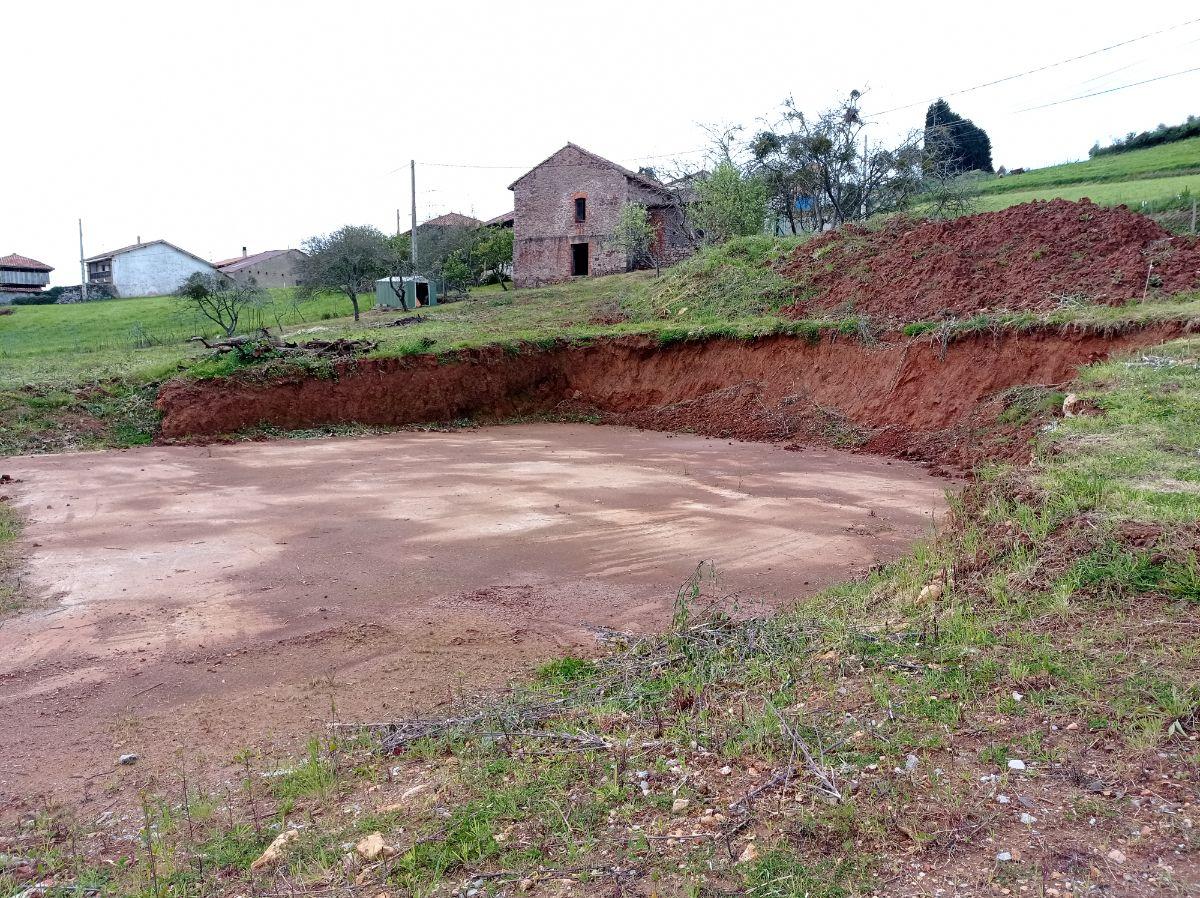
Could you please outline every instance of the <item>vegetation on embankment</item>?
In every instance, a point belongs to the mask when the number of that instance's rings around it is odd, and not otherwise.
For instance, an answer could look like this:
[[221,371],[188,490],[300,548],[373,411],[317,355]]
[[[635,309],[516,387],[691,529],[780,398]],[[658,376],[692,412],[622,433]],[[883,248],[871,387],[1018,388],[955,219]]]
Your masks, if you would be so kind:
[[[1186,338],[1137,357],[1112,359],[1085,369],[1074,386],[1076,417],[1058,418],[1038,438],[1030,465],[982,471],[940,532],[900,561],[764,619],[744,620],[705,567],[681,590],[674,627],[660,638],[610,640],[611,652],[598,660],[560,658],[509,692],[382,732],[325,734],[293,765],[247,754],[245,781],[235,790],[211,793],[193,781],[146,786],[139,816],[93,823],[48,811],[19,832],[9,851],[29,858],[36,876],[124,895],[199,895],[222,891],[363,889],[407,896],[502,891],[555,896],[566,882],[587,894],[612,889],[667,895],[823,896],[948,894],[961,888],[1084,894],[1093,889],[1191,888],[1196,880],[1200,652],[1196,632],[1200,584],[1200,340]],[[1029,388],[1007,397],[1014,418],[1047,409],[1048,388]],[[251,862],[277,834],[297,827],[276,860],[251,871]],[[0,885],[19,887],[9,872]]]
[[0,480],[0,618],[21,607],[18,572],[18,557],[15,545],[20,532],[21,524],[18,514],[6,501],[4,481]]

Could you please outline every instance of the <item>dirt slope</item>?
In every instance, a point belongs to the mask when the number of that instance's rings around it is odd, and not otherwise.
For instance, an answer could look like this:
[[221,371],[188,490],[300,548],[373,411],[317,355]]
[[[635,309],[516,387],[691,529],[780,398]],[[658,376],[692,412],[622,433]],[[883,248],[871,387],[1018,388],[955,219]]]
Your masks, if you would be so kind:
[[158,401],[165,438],[211,437],[266,423],[286,429],[344,423],[398,425],[472,417],[490,419],[516,414],[597,413],[609,421],[658,430],[689,431],[715,436],[853,446],[935,462],[955,471],[967,467],[981,455],[1025,451],[1023,439],[989,446],[974,438],[972,421],[989,409],[1001,411],[998,395],[1012,386],[1061,384],[1071,378],[1077,368],[1118,351],[1155,344],[1178,335],[1183,327],[1172,323],[1109,336],[1080,330],[975,335],[944,346],[928,337],[892,340],[871,347],[852,339],[811,341],[784,336],[751,341],[722,339],[662,346],[648,338],[630,337],[512,355],[499,348],[463,352],[455,363],[430,357],[361,360],[341,365],[334,379],[294,378],[265,383],[249,379],[179,380],[165,385]]
[[1075,202],[1058,199],[1028,203],[997,212],[977,214],[948,221],[915,221],[899,218],[877,233],[852,225],[800,245],[782,267],[783,273],[813,295],[788,310],[797,318],[814,314],[814,310],[840,309],[909,321],[970,316],[981,311],[999,309],[1049,310],[1067,300],[1118,304],[1147,295],[1171,294],[1200,287],[1200,245],[1195,238],[1175,237],[1153,221],[1124,207],[1102,208],[1086,200]]

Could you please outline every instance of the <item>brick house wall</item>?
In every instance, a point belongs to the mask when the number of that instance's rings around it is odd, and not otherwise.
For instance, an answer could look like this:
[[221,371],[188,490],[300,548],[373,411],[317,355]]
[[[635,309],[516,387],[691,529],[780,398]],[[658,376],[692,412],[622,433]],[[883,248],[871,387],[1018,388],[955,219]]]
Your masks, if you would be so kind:
[[[623,204],[634,200],[652,207],[651,216],[660,234],[664,256],[675,262],[691,251],[682,244],[683,224],[675,210],[660,207],[664,196],[638,175],[570,143],[514,183],[514,285],[519,288],[561,282],[575,276],[575,245],[586,245],[589,275],[607,275],[629,270],[625,252],[610,243]],[[584,220],[576,219],[576,201],[580,198],[586,203]]]

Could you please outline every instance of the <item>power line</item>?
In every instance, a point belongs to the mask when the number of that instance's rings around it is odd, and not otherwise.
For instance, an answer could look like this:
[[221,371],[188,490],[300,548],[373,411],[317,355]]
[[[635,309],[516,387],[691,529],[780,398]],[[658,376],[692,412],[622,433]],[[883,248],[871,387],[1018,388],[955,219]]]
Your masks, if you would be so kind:
[[[942,94],[942,97],[957,96],[1025,77],[1103,53],[1200,22],[1200,18],[1195,18],[1088,52],[970,87]],[[874,114],[880,116],[924,105],[925,100],[921,100]]]
[[1167,74],[1120,86],[1048,103],[1015,111],[1019,113],[1043,109],[1106,94],[1195,72],[1200,72],[1200,66]]

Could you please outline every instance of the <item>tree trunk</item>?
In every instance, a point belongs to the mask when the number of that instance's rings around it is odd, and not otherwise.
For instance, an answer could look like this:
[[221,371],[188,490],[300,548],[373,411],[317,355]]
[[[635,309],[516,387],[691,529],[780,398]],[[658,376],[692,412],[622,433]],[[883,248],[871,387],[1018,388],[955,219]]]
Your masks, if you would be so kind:
[[360,311],[357,293],[353,291],[349,293],[353,309],[353,317],[355,322],[360,321]]

